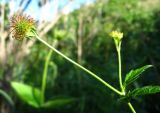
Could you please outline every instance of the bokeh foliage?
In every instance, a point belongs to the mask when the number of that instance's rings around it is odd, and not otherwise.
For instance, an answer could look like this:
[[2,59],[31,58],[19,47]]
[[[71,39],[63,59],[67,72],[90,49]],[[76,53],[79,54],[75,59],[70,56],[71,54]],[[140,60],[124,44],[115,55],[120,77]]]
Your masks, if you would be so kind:
[[[160,10],[159,6],[160,2],[159,0],[130,0],[132,1],[124,0],[97,0],[95,3],[88,6],[84,6],[79,9],[72,12],[71,14],[62,16],[56,25],[43,37],[51,44],[56,43],[56,48],[57,48],[66,55],[83,65],[94,72],[117,88],[119,88],[117,72],[117,61],[116,52],[113,41],[110,39],[109,34],[111,31],[116,29],[124,32],[124,39],[122,43],[122,63],[123,77],[131,68],[135,68],[143,65],[150,64],[154,65],[154,68],[143,74],[143,77],[132,85],[130,87],[138,87],[150,84],[156,85],[160,84],[160,44]],[[76,101],[64,107],[55,109],[35,109],[20,101],[12,91],[9,91],[14,100],[15,104],[16,113],[26,113],[33,112],[41,113],[45,112],[50,113],[54,112],[59,113],[108,113],[112,112],[117,113],[129,113],[130,111],[127,106],[127,105],[118,101],[119,97],[104,86],[89,76],[84,72],[78,69],[61,57],[53,53],[48,71],[46,98],[51,98],[55,96],[67,96],[76,98]],[[37,87],[41,87],[41,79],[44,67],[46,57],[49,51],[49,49],[37,41],[31,48],[29,56],[27,56],[16,65],[9,63],[10,67],[14,70],[11,75],[13,80],[26,83]],[[148,113],[152,112],[156,113],[160,112],[160,95],[158,94],[147,96],[137,100],[136,102],[133,98],[133,104],[138,113]],[[12,59],[11,55],[8,59]],[[1,74],[5,76],[5,72]]]

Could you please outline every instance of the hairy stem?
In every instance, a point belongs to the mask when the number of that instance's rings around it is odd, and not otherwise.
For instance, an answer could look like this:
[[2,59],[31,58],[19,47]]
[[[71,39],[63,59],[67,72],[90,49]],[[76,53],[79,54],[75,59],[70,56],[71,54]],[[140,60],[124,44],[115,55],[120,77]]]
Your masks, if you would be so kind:
[[51,49],[58,54],[64,58],[68,61],[75,65],[89,74],[97,80],[99,81],[110,89],[116,93],[120,95],[123,95],[123,93],[122,93],[118,90],[112,86],[108,83],[106,82],[98,76],[89,70],[77,63],[71,59],[66,56],[55,48],[53,47],[45,41],[42,39],[34,32],[35,35],[37,39]]

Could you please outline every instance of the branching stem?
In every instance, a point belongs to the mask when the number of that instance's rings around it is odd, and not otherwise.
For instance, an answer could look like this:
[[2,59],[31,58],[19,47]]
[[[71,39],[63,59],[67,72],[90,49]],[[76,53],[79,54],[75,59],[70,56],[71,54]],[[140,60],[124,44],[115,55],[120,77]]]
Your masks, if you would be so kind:
[[122,95],[124,94],[112,86],[108,83],[106,82],[98,76],[89,70],[77,63],[68,57],[66,56],[55,48],[42,39],[34,32],[35,35],[37,39],[51,49],[58,54],[64,58],[68,61],[75,65],[86,72],[99,81],[107,87],[116,93],[120,95]]
[[[118,56],[118,62],[119,68],[118,66],[119,74],[119,80],[121,91],[118,90],[112,86],[108,83],[106,82],[98,76],[92,72],[81,65],[74,61],[68,57],[66,56],[55,48],[42,39],[34,32],[35,35],[37,39],[51,49],[58,54],[64,58],[68,61],[75,65],[89,74],[97,80],[113,91],[118,94],[121,95],[125,95],[125,93],[122,83],[122,78],[121,63],[121,59],[120,48],[120,44],[117,48]],[[136,112],[133,107],[131,103],[129,101],[128,105],[133,113],[137,113]]]

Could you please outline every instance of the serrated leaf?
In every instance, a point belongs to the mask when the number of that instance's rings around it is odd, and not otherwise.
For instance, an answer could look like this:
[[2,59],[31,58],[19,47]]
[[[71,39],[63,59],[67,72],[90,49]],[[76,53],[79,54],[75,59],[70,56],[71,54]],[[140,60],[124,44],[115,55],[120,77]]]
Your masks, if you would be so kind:
[[124,88],[133,82],[140,77],[140,73],[141,74],[146,70],[151,67],[153,66],[151,65],[148,65],[144,66],[140,68],[133,70],[132,70],[126,75],[125,80],[123,84],[123,86]]
[[44,108],[56,108],[64,106],[74,101],[75,99],[74,98],[64,97],[57,97],[59,98],[55,98],[46,102],[41,106]]
[[136,97],[150,94],[154,94],[160,92],[160,86],[144,86],[146,87],[138,88],[129,93],[130,96]]
[[40,90],[31,86],[24,84],[16,82],[11,82],[11,85],[12,87],[20,98],[25,102],[32,106],[37,108],[40,107]]

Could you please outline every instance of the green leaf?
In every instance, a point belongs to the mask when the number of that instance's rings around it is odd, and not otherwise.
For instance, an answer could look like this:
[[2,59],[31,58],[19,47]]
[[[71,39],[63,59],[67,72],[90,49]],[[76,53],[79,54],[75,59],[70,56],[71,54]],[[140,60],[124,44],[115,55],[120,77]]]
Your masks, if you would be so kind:
[[158,93],[160,92],[160,86],[145,86],[145,87],[134,89],[134,90],[130,92],[130,90],[125,96],[121,96],[118,100],[120,102],[129,102],[133,96],[135,99],[136,97],[146,95]]
[[55,98],[46,102],[41,106],[44,108],[56,108],[64,106],[74,101],[75,99],[74,98],[66,97],[58,97],[56,98]]
[[141,74],[147,69],[153,66],[151,65],[148,65],[144,66],[140,68],[133,70],[132,70],[126,75],[125,80],[123,84],[123,86],[124,88],[133,82],[140,77],[140,73]]
[[40,107],[40,90],[28,85],[16,82],[11,82],[11,85],[12,87],[20,98],[25,102],[32,106],[37,108]]
[[160,92],[160,86],[144,86],[146,87],[138,88],[129,93],[130,96],[136,97],[150,94],[154,94]]
[[4,91],[0,89],[0,93],[8,102],[12,107],[14,104],[14,103],[11,97]]

